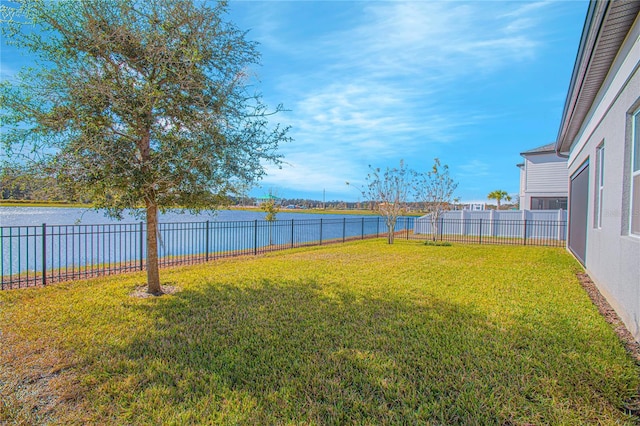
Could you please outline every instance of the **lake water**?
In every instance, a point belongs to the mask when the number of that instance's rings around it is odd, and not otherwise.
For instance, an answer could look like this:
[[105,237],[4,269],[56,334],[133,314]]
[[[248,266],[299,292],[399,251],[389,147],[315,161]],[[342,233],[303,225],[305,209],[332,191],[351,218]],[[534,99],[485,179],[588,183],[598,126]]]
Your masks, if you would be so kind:
[[[49,225],[103,224],[124,223],[139,223],[141,220],[125,212],[122,222],[105,216],[103,212],[85,208],[49,207],[0,207],[0,226],[36,226],[45,223]],[[230,221],[241,221],[264,220],[266,213],[259,211],[231,210],[219,210],[214,212],[208,211],[197,214],[174,212],[161,213],[159,219],[160,223],[189,222],[198,222],[215,221],[219,222]],[[336,215],[284,212],[280,212],[276,216],[277,220],[300,220],[326,218],[341,218],[346,217],[350,218],[359,217],[352,215]]]

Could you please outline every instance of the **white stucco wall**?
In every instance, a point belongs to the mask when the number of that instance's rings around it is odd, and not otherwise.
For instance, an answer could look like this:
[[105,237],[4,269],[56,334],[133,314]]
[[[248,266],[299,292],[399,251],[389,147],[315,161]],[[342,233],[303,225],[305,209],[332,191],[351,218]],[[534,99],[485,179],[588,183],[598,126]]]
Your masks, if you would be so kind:
[[[589,160],[589,205],[587,221],[587,245],[585,261],[585,268],[602,293],[618,313],[636,339],[640,341],[640,237],[629,234],[630,189],[631,135],[631,114],[640,108],[640,19],[636,21],[617,57],[572,147],[568,164],[570,177],[585,160]],[[602,229],[598,229],[595,225],[597,183],[596,149],[602,142],[605,148],[603,211]]]

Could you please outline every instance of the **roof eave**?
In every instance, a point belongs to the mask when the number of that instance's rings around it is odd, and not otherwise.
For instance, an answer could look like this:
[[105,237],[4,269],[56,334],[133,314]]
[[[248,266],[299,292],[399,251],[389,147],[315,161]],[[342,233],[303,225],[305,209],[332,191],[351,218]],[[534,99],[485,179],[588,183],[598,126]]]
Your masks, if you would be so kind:
[[531,149],[527,151],[521,152],[520,155],[524,157],[526,156],[533,155],[555,153],[554,145],[553,141],[552,143],[546,144],[536,148]]
[[580,131],[602,88],[623,44],[640,12],[640,1],[636,0],[596,1],[592,0],[589,5],[578,51],[564,108],[558,136],[555,145],[555,151],[559,156],[566,157],[563,153],[569,153],[574,142]]
[[528,152],[521,152],[520,155],[524,157],[526,156],[537,155],[554,153],[557,152],[553,149],[549,149],[549,150],[542,151]]
[[608,7],[609,1],[590,1],[585,20],[578,50],[576,57],[567,95],[564,106],[560,127],[555,146],[555,151],[557,154],[569,152],[572,141],[567,139],[568,124],[572,120],[575,106],[587,73],[588,63],[596,41],[598,32],[602,23],[604,17],[604,13]]

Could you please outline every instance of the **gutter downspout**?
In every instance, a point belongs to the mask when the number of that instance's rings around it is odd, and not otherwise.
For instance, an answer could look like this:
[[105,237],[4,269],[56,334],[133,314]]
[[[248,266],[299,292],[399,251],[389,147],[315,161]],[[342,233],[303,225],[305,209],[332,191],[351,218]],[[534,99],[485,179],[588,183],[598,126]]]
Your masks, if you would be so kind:
[[563,158],[567,159],[569,158],[569,154],[565,154],[560,151],[560,148],[556,142],[555,152],[556,156],[560,158]]

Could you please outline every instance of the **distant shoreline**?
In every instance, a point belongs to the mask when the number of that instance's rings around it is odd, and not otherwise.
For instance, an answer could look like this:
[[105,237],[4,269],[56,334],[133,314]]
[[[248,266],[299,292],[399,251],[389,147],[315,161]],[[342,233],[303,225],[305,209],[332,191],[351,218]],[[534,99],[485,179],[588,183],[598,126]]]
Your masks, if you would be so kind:
[[[281,212],[307,214],[349,215],[368,216],[378,216],[377,212],[367,209],[318,209],[314,208],[306,209],[290,209],[282,208],[278,211]],[[0,207],[42,207],[65,208],[82,208],[93,209],[93,205],[80,203],[54,202],[20,201],[13,200],[11,201],[0,200]],[[235,210],[260,211],[260,207],[254,206],[221,206],[214,210]],[[424,213],[410,212],[403,216],[420,216]]]
[[9,200],[0,200],[0,207],[59,207],[82,208],[94,208],[91,204],[78,203],[62,202],[52,202],[48,201],[44,202],[33,201]]
[[[93,209],[93,205],[80,203],[52,202],[22,201],[11,200],[11,201],[0,200],[0,207],[40,207],[63,208],[82,208]],[[347,210],[335,209],[287,209],[283,208],[278,211],[281,212],[307,214],[330,214],[353,215],[370,215],[375,216],[378,212],[362,209],[351,209]],[[260,211],[260,207],[254,206],[220,206],[214,210],[235,210]]]

